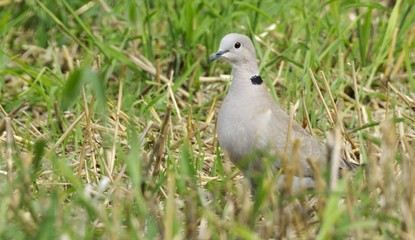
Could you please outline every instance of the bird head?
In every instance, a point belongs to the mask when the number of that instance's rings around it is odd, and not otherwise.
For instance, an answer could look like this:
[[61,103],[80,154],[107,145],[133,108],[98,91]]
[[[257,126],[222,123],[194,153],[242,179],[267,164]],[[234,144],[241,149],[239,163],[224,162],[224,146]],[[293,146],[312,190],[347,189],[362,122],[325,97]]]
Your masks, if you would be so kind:
[[251,64],[256,64],[256,54],[254,46],[251,40],[247,36],[240,34],[235,33],[231,33],[224,36],[221,40],[219,50],[209,58],[209,62],[219,59],[223,58],[228,60],[232,65]]

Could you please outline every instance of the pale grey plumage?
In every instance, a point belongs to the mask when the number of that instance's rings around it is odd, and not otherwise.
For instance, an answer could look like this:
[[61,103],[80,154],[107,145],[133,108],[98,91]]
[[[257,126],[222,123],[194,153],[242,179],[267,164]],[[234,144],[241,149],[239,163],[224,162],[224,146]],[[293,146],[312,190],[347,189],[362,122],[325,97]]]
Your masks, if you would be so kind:
[[[254,176],[263,172],[263,154],[273,157],[273,165],[274,171],[281,167],[281,162],[278,157],[285,149],[290,116],[277,105],[260,77],[256,60],[256,53],[252,42],[246,35],[232,33],[223,37],[220,43],[219,51],[211,57],[210,61],[220,58],[226,58],[232,66],[232,82],[228,93],[223,102],[218,116],[217,129],[218,140],[221,147],[229,156],[231,160],[241,169],[244,174],[252,180]],[[306,159],[327,161],[327,147],[305,131],[297,122],[292,121],[291,140],[299,139],[300,143],[300,154],[298,158],[304,179],[296,178],[294,184],[295,189],[301,182],[308,188],[313,187],[313,172]],[[287,155],[292,152],[292,142],[289,141]],[[341,167],[350,167],[346,162],[341,161]],[[287,156],[288,165],[291,157]]]

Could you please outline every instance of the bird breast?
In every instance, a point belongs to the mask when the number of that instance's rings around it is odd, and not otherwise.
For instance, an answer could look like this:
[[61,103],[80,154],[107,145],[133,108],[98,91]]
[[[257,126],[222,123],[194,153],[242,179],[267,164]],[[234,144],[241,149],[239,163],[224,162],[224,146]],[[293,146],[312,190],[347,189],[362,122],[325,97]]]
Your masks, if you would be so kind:
[[252,96],[237,97],[228,95],[225,99],[219,112],[217,126],[218,140],[221,147],[224,151],[228,153],[230,158],[233,162],[237,162],[246,157],[255,150],[264,148],[268,145],[273,134],[269,134],[272,129],[268,129],[272,120],[272,110],[262,101],[256,99],[256,101],[252,101]]

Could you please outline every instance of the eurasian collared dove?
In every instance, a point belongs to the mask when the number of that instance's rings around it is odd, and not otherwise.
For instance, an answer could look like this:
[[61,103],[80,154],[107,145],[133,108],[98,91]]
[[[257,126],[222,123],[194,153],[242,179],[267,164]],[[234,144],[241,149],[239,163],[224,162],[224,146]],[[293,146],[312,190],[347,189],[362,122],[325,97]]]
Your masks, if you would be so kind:
[[[327,147],[305,131],[297,122],[293,121],[289,131],[290,116],[275,102],[264,83],[259,73],[254,45],[246,35],[231,33],[222,38],[218,52],[210,57],[209,62],[222,58],[227,59],[232,66],[232,82],[228,93],[223,102],[219,112],[217,124],[217,135],[220,146],[229,156],[231,160],[251,182],[255,189],[256,179],[265,169],[264,158],[271,159],[271,167],[274,173],[282,167],[281,154],[286,153],[287,165],[292,164],[293,143],[297,138],[299,142],[298,168],[303,172],[293,178],[293,188],[297,189],[301,186],[308,188],[314,188],[314,174],[311,167],[307,162],[307,158],[317,162],[326,162],[328,154]],[[342,159],[339,164],[341,168],[353,168],[352,164]],[[277,183],[281,188],[285,176],[281,175]],[[287,143],[288,131],[290,136]]]

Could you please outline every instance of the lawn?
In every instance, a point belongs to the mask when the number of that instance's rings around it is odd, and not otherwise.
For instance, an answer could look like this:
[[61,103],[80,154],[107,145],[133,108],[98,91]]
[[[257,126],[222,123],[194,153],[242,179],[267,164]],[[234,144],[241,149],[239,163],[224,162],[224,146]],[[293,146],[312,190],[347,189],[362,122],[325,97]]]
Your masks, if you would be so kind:
[[[140,0],[112,1],[53,0],[0,1],[0,239],[415,239],[415,12],[413,0],[344,0],[324,1],[312,0],[184,1]],[[230,66],[223,61],[208,63],[209,56],[217,51],[221,38],[229,32],[244,33],[253,39],[262,76],[276,101],[311,133],[322,141],[340,148],[344,157],[361,165],[355,173],[349,173],[337,181],[330,177],[330,166],[318,170],[318,185],[315,189],[298,193],[280,192],[272,188],[279,176],[267,171],[253,196],[247,181],[219,148],[215,134],[217,113],[229,87]]]

